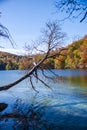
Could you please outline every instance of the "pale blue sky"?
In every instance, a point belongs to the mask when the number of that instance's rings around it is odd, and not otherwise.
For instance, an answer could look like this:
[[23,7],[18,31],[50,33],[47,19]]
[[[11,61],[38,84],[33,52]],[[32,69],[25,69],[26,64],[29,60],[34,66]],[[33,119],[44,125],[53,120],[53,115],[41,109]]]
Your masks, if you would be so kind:
[[[0,0],[0,10],[2,13],[2,17],[1,15],[0,21],[2,24],[8,28],[13,38],[17,45],[17,49],[23,49],[25,43],[29,43],[32,41],[30,40],[34,40],[38,38],[40,34],[40,30],[44,27],[45,23],[49,20],[59,20],[64,17],[65,17],[64,13],[58,13],[56,8],[54,4],[55,0]],[[87,34],[87,30],[86,28],[87,26],[87,22],[79,23],[79,19],[71,21],[69,20],[60,23],[61,27],[63,32],[66,32],[69,39],[66,40],[65,43],[71,42],[74,38],[76,36],[81,36],[81,37]],[[5,49],[10,49],[12,48],[10,44],[9,43],[7,44],[3,45],[7,48]],[[0,40],[1,42],[3,41],[1,40]]]

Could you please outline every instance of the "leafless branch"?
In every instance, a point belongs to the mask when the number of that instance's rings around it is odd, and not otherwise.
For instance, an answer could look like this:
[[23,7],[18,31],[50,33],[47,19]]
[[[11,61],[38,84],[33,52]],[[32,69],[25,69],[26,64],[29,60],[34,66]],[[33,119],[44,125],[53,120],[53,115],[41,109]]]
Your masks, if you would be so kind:
[[[50,86],[41,79],[38,77],[37,76],[38,80],[47,87],[50,88]],[[34,77],[36,77],[35,75],[34,75],[33,73]]]
[[[35,88],[35,86],[34,86],[32,81],[32,77],[30,75],[30,82],[32,87],[34,91],[38,92]],[[37,77],[36,76],[36,78],[37,78]]]
[[[32,77],[33,76],[42,83],[49,88],[49,85],[47,84],[41,79],[40,78],[37,73],[38,68],[40,68],[44,62],[44,60],[45,62],[48,58],[53,57],[56,55],[51,53],[51,52],[59,48],[60,48],[61,45],[60,45],[65,35],[66,34],[62,33],[60,28],[57,23],[58,22],[48,22],[46,25],[46,27],[41,38],[41,40],[39,44],[39,45],[41,44],[44,52],[43,44],[44,46],[45,44],[46,51],[45,49],[45,53],[43,53],[43,58],[39,61],[36,63],[34,58],[33,56],[29,57],[31,56],[28,57],[32,59],[32,61],[33,67],[27,71],[27,73],[25,75],[14,82],[7,85],[2,86],[0,87],[0,91],[5,90],[7,90],[11,88],[19,83],[24,80],[28,78],[30,78],[30,82],[33,89],[36,91],[36,90],[33,84]],[[44,45],[43,43],[44,40]],[[38,47],[37,48],[38,50]],[[63,51],[63,48],[62,49]],[[59,55],[59,52],[58,53]],[[57,53],[56,54],[57,56]]]
[[78,18],[79,17],[80,18],[80,22],[82,22],[87,19],[87,4],[84,0],[84,2],[82,2],[79,0],[61,0],[57,2],[56,1],[55,7],[56,5],[56,8],[62,12],[65,12],[68,16],[64,18],[64,20],[72,17],[73,18]]
[[87,12],[86,12],[83,17],[80,21],[81,22],[82,22],[86,19],[87,15]]
[[3,37],[7,38],[10,42],[13,47],[14,47],[14,43],[16,45],[14,41],[13,40],[12,36],[10,35],[9,31],[6,27],[1,24],[0,25],[0,36]]
[[12,83],[4,86],[0,87],[0,91],[5,90],[7,90],[19,83],[29,77],[31,76],[29,75],[32,75],[34,71],[35,73],[35,71],[39,66],[39,65],[43,63],[43,62],[47,57],[47,55],[35,66],[25,75],[19,79]]
[[61,53],[61,52],[68,49],[69,48],[60,48],[62,49],[58,49],[60,50],[56,53],[48,56],[48,58],[54,58],[60,55],[63,56],[67,56],[62,54]]

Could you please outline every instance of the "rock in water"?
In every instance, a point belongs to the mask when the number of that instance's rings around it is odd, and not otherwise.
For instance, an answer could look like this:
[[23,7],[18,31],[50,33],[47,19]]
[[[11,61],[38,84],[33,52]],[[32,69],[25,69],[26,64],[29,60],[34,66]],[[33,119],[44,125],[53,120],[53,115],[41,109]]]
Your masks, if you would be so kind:
[[7,108],[8,104],[4,103],[0,103],[0,112]]

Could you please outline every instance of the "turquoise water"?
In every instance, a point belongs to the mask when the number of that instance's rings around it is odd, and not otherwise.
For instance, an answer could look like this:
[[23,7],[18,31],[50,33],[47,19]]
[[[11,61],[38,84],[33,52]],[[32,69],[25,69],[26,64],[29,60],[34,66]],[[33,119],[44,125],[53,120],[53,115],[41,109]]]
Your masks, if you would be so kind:
[[[36,81],[37,80],[33,79],[33,82],[36,87],[37,91],[39,91],[38,93],[33,90],[28,79],[24,81],[10,89],[6,91],[1,91],[0,94],[0,102],[3,102],[8,103],[8,107],[2,112],[0,114],[1,115],[9,113],[13,113],[18,114],[25,115],[28,117],[26,118],[5,118],[1,119],[0,124],[0,130],[16,130],[14,129],[21,130],[87,130],[87,71],[85,70],[55,70],[55,73],[62,77],[55,82],[54,82],[43,77],[39,71],[40,77],[42,79],[48,83],[51,89],[48,88],[41,83]],[[0,71],[0,86],[7,84],[14,81],[26,73],[24,71],[20,71],[14,70],[16,71]],[[54,75],[48,71],[45,71],[46,74],[52,77]]]

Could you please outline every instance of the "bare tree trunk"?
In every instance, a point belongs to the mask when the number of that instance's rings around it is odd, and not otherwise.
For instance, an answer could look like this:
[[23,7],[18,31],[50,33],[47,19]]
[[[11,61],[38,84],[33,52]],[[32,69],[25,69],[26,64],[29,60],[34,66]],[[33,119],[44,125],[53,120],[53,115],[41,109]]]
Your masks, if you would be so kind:
[[[33,76],[41,82],[46,86],[49,86],[42,80],[41,80],[37,74],[37,69],[41,66],[43,62],[49,58],[50,58],[54,57],[53,58],[61,53],[60,52],[59,50],[56,54],[52,54],[51,52],[55,50],[60,48],[60,44],[63,39],[65,36],[65,34],[61,32],[61,30],[58,25],[57,22],[49,22],[46,24],[46,28],[43,32],[44,36],[43,34],[40,42],[41,46],[42,47],[42,46],[44,43],[46,47],[46,51],[42,48],[41,49],[43,49],[44,50],[39,50],[41,52],[43,52],[44,57],[36,64],[35,62],[34,66],[34,67],[29,70],[28,71],[26,75],[25,73],[25,75],[14,82],[7,85],[2,86],[0,87],[0,91],[5,90],[7,90],[11,88],[27,78],[30,77],[30,81],[32,88],[34,88],[33,84],[32,79],[31,77]],[[34,44],[33,50],[34,49],[38,50],[38,48],[37,46],[36,48]],[[60,49],[63,50],[64,50],[64,48]],[[33,62],[34,64],[34,61],[32,61]]]

